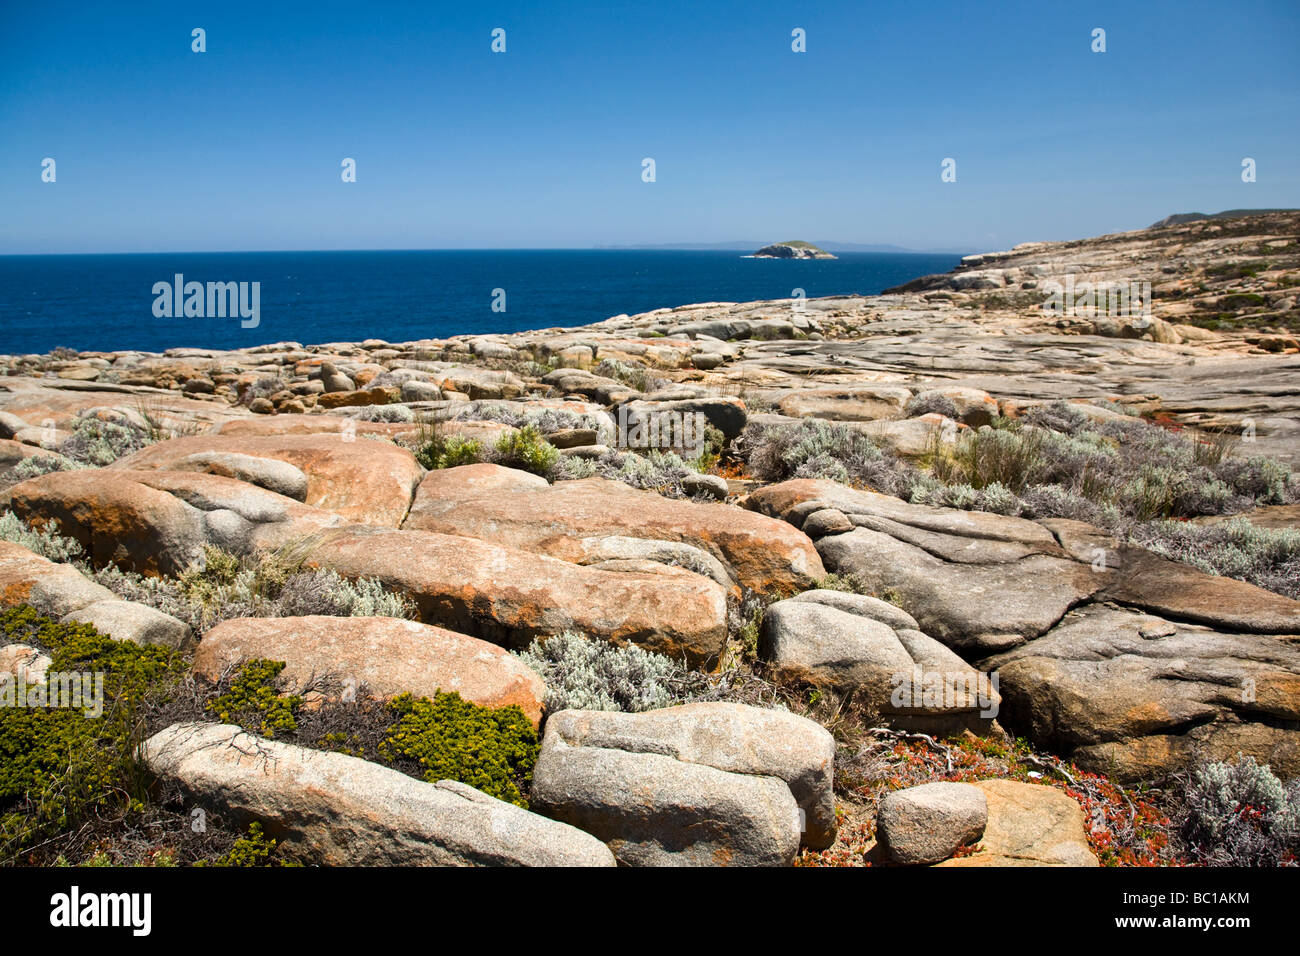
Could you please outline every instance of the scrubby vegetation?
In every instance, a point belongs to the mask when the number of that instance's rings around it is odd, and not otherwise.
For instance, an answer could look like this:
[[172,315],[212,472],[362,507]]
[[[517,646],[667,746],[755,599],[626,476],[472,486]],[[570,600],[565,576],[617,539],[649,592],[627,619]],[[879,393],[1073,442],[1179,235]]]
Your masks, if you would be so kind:
[[409,693],[393,699],[389,708],[400,717],[378,749],[381,755],[391,761],[407,760],[418,764],[426,781],[435,782],[446,779],[459,781],[497,798],[524,807],[539,749],[537,733],[519,707],[487,708],[462,700],[459,694],[438,692],[433,699],[412,697]]
[[243,663],[223,691],[206,704],[206,711],[221,723],[233,723],[268,737],[274,737],[277,731],[291,733],[298,728],[296,715],[302,704],[302,696],[277,693],[276,681],[286,665],[280,661],[253,659]]
[[573,480],[592,477],[599,477],[621,482],[635,488],[655,491],[668,498],[688,498],[693,496],[684,486],[684,479],[700,472],[694,463],[686,461],[674,453],[652,450],[643,454],[613,451],[596,458],[580,458],[576,456],[561,456],[551,473],[554,480]]
[[92,415],[76,418],[72,425],[72,434],[59,445],[59,453],[83,466],[96,467],[107,465],[140,449],[154,441],[147,426],[136,423],[124,417],[113,420],[104,420]]
[[591,370],[594,374],[615,380],[641,393],[652,392],[671,384],[669,380],[653,376],[649,369],[642,366],[630,365],[615,359],[606,358],[597,363]]
[[[0,863],[23,862],[261,865],[279,862],[275,843],[257,829],[242,831],[225,825],[218,814],[205,813],[206,826],[192,828],[191,809],[177,794],[158,791],[139,761],[139,744],[176,720],[213,720],[235,723],[252,732],[307,747],[351,753],[429,781],[454,779],[524,807],[538,748],[538,735],[519,707],[485,708],[440,691],[431,699],[404,695],[386,704],[374,701],[327,702],[307,711],[301,693],[287,693],[280,680],[284,662],[249,659],[213,684],[190,676],[186,657],[170,649],[115,640],[87,624],[61,624],[25,606],[0,612],[0,646],[20,642],[52,657],[51,673],[103,673],[103,710],[97,717],[74,708],[0,706]],[[43,700],[51,702],[54,682]]]
[[932,413],[941,415],[954,420],[958,418],[958,411],[955,404],[951,398],[939,392],[932,391],[915,395],[907,404],[905,410],[906,417],[913,418]]
[[355,412],[355,418],[360,421],[383,423],[410,423],[416,420],[415,412],[406,404],[394,403],[396,404],[362,406]]
[[1153,522],[1135,526],[1130,533],[1130,540],[1154,552],[1191,565],[1210,573],[1244,580],[1300,601],[1300,530],[1258,527],[1242,517],[1219,523],[1203,525],[1174,521]]
[[85,562],[83,549],[77,540],[58,534],[57,523],[35,531],[11,512],[0,513],[0,540],[17,543],[50,560],[74,564],[86,576],[114,592],[120,598],[152,607],[187,623],[199,634],[226,620],[239,617],[332,616],[381,616],[411,619],[416,615],[412,602],[372,579],[347,580],[332,570],[307,568],[305,548],[292,545],[240,557],[211,545],[204,547],[202,559],[175,577],[146,576],[107,565],[97,569]]
[[82,546],[74,539],[58,534],[58,522],[52,522],[45,528],[38,530],[31,529],[11,511],[0,513],[0,540],[19,545],[49,560],[61,563],[77,560],[85,553]]
[[560,457],[558,450],[543,438],[542,434],[535,425],[529,424],[501,436],[494,447],[493,462],[507,467],[520,469],[544,476],[548,476]]
[[[10,862],[70,839],[82,826],[140,816],[147,794],[136,764],[136,748],[144,736],[147,712],[164,700],[185,669],[183,658],[167,648],[116,641],[87,624],[61,624],[22,605],[0,612],[0,644],[23,643],[51,656],[50,672],[102,675],[102,702],[97,716],[89,708],[31,706],[32,690],[28,696],[29,706],[0,706],[0,862]],[[54,702],[51,686],[37,685],[45,704]]]
[[887,452],[850,425],[811,419],[784,426],[749,425],[741,444],[749,469],[759,479],[824,478],[893,495],[909,502],[1035,518],[1058,517],[1087,521],[1134,543],[1217,574],[1236,577],[1290,596],[1300,595],[1300,535],[1292,531],[1256,528],[1243,522],[1207,526],[1187,524],[1187,519],[1236,513],[1253,507],[1300,501],[1300,483],[1285,465],[1263,456],[1244,458],[1232,454],[1238,444],[1230,434],[1192,437],[1131,417],[1096,420],[1074,406],[1061,402],[1036,407],[1020,420],[996,419],[992,425],[964,432],[953,443],[941,443],[938,428],[930,454],[915,464]]
[[565,429],[609,429],[609,422],[600,416],[589,414],[582,414],[564,409],[529,409],[523,406],[490,401],[472,401],[459,406],[451,420],[464,421],[493,421],[516,428],[532,425],[543,435]]
[[223,621],[239,617],[278,617],[307,615],[414,617],[414,607],[407,598],[387,590],[377,581],[370,579],[347,580],[332,570],[305,567],[305,551],[292,546],[241,557],[212,546],[205,546],[202,559],[174,578],[147,577],[109,565],[89,573],[121,598],[152,606],[187,623],[200,633]]
[[548,478],[560,457],[559,451],[546,440],[536,425],[528,423],[503,434],[491,448],[485,448],[480,441],[456,435],[447,435],[438,421],[421,421],[414,454],[418,462],[429,470],[454,467],[486,461],[531,472]]
[[476,463],[483,460],[483,447],[481,442],[454,434],[446,435],[439,422],[426,419],[420,421],[414,452],[417,462],[426,469],[434,470]]

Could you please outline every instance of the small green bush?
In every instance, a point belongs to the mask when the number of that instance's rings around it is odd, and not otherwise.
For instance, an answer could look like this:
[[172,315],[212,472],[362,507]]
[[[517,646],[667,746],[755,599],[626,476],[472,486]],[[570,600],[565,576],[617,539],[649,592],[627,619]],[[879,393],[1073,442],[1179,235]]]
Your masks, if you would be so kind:
[[260,823],[254,822],[249,825],[248,835],[238,839],[229,851],[211,865],[221,867],[261,867],[273,865],[271,858],[277,846],[277,841],[264,834]]
[[42,649],[52,657],[52,673],[80,672],[103,675],[104,707],[99,716],[88,716],[83,709],[0,707],[0,862],[11,862],[45,839],[74,828],[90,818],[102,819],[138,813],[145,790],[136,763],[144,709],[165,699],[187,670],[183,657],[167,648],[114,640],[88,624],[63,623],[41,615],[28,605],[0,611],[0,644],[23,643]]
[[483,460],[483,447],[479,441],[456,435],[445,435],[438,422],[426,419],[421,421],[414,453],[418,463],[428,470],[435,470],[477,463]]
[[253,726],[264,736],[272,739],[278,732],[292,734],[298,727],[296,715],[302,704],[302,697],[295,695],[281,695],[276,688],[277,679],[286,666],[285,662],[262,659],[251,659],[242,664],[226,690],[207,704],[207,710],[223,723],[235,723],[247,729]]
[[406,760],[418,765],[426,781],[456,780],[506,802],[527,808],[524,792],[529,786],[539,750],[537,733],[522,710],[516,705],[495,709],[482,707],[462,699],[459,694],[437,692],[432,700],[405,694],[391,700],[389,707],[400,717],[379,747],[382,758],[392,761]]
[[559,451],[543,438],[536,426],[530,424],[522,427],[513,432],[502,435],[494,447],[494,460],[500,465],[520,469],[544,476],[548,476],[559,458]]

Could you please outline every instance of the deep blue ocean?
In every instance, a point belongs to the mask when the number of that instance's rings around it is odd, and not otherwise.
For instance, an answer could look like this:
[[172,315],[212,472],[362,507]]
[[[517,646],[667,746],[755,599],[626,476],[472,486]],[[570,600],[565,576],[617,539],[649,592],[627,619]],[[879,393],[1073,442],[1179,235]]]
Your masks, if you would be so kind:
[[[630,314],[702,301],[743,301],[789,297],[796,286],[812,297],[852,293],[873,294],[918,276],[950,270],[960,258],[951,254],[842,253],[836,260],[793,261],[744,258],[741,251],[475,250],[0,256],[0,353],[43,353],[61,345],[80,350],[162,350],[173,347],[236,348],[281,341],[309,344],[377,338],[395,342],[470,333],[506,332],[592,323],[620,313]],[[257,328],[243,329],[239,318],[156,318],[154,283],[172,281],[179,272],[186,282],[260,282],[260,320]],[[505,312],[492,310],[495,289],[505,290]]]

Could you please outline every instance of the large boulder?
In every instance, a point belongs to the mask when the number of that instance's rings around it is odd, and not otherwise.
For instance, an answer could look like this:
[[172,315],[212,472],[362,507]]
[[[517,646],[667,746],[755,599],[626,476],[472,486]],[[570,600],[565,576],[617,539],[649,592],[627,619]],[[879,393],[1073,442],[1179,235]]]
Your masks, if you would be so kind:
[[229,816],[238,824],[257,821],[294,856],[328,865],[473,865],[608,866],[615,860],[595,837],[451,781],[427,783],[374,763],[338,753],[312,750],[247,734],[235,726],[209,723],[174,724],[147,740],[142,748],[143,763],[162,785],[177,786],[189,799]]
[[969,855],[947,860],[937,865],[944,867],[998,866],[1032,867],[1049,866],[1094,867],[1099,864],[1088,843],[1084,813],[1078,802],[1055,787],[1000,779],[978,781],[974,786],[983,792],[987,806],[987,821],[977,851]]
[[138,603],[117,599],[94,601],[62,617],[63,622],[90,623],[101,633],[119,640],[127,640],[143,645],[159,644],[177,650],[186,648],[193,641],[193,632],[189,625],[157,609]]
[[718,702],[686,704],[634,714],[598,711],[563,711],[548,718],[547,734],[553,745],[621,750],[630,753],[654,753],[732,773],[775,777],[785,782],[803,815],[802,842],[817,849],[829,846],[835,838],[836,826],[833,793],[834,742],[829,732],[811,720],[784,711]]
[[687,545],[702,553],[705,566],[710,559],[725,565],[734,583],[762,592],[790,593],[807,587],[825,572],[811,540],[787,523],[722,504],[669,499],[614,481],[596,478],[550,484],[537,476],[491,464],[478,464],[429,472],[420,485],[403,528],[471,536],[580,563],[608,560],[610,547],[606,539],[644,539]]
[[496,645],[438,627],[393,618],[308,616],[283,618],[243,618],[224,621],[207,632],[195,652],[193,672],[215,682],[243,660],[259,658],[286,662],[281,678],[298,688],[313,687],[331,697],[346,695],[387,699],[406,692],[431,698],[437,691],[456,692],[463,698],[485,707],[519,706],[536,727],[540,721],[546,689],[542,679],[522,661]]
[[519,649],[536,638],[576,629],[596,639],[633,643],[697,666],[713,666],[720,658],[726,642],[726,593],[717,583],[692,572],[657,564],[623,571],[584,567],[561,560],[471,538],[427,532],[352,526],[323,534],[308,557],[308,566],[330,568],[349,578],[374,578],[414,601],[422,621]]
[[283,545],[344,523],[339,516],[235,479],[216,475],[184,472],[118,470],[111,468],[47,474],[18,484],[0,494],[0,510],[8,508],[33,527],[57,521],[60,533],[76,538],[94,564],[114,563],[145,574],[175,574],[201,558],[203,545],[212,543],[237,553]]
[[903,385],[881,385],[825,387],[796,390],[780,398],[776,404],[782,414],[797,418],[810,417],[843,421],[870,421],[899,417],[912,396],[911,391]]
[[30,605],[43,615],[60,618],[94,603],[114,600],[117,596],[107,588],[92,581],[71,565],[50,561],[15,543],[0,541],[0,605],[7,607]]
[[[649,430],[651,422],[657,419],[661,440],[650,446],[661,448],[682,447],[662,437],[669,423],[686,421],[685,416],[699,416],[698,420],[711,427],[717,428],[728,441],[738,437],[747,423],[748,413],[744,402],[737,398],[702,398],[667,400],[634,400],[619,406],[618,421],[621,432],[620,444],[635,444],[628,436],[635,433],[638,427]],[[695,429],[693,433],[699,442],[704,438],[703,429]]]
[[[743,706],[699,704],[637,714],[566,711],[550,716],[533,780],[532,803],[538,811],[573,824],[604,839],[621,863],[632,865],[789,865],[798,849],[803,821],[816,819],[815,845],[827,846],[834,836],[830,786],[833,745],[821,727],[804,728],[790,714],[764,719]],[[801,808],[794,791],[802,793],[813,813]]]
[[888,793],[882,798],[877,815],[877,837],[880,847],[889,860],[902,865],[925,865],[937,863],[949,857],[961,847],[976,843],[983,834],[988,820],[988,807],[984,793],[977,787],[963,783],[935,782]]
[[0,541],[0,607],[29,605],[42,614],[66,622],[90,623],[102,633],[119,640],[127,640],[142,644],[160,644],[177,650],[188,646],[193,638],[191,628],[182,621],[148,606],[119,599],[108,589],[87,578],[71,565],[52,562],[17,544]]
[[1068,610],[1086,602],[1112,600],[1166,616],[1230,630],[1283,635],[1300,633],[1300,603],[1238,580],[1216,577],[1134,547],[1121,545],[1089,525],[1071,521],[1027,519],[910,504],[893,497],[849,488],[829,481],[800,479],[769,486],[751,494],[746,505],[764,513],[781,516],[799,528],[819,511],[839,511],[854,529],[821,534],[816,544],[827,570],[854,576],[877,593],[894,595],[927,634],[973,658],[1007,650],[1048,631]]
[[920,631],[915,620],[901,610],[873,597],[816,589],[770,606],[764,616],[758,655],[771,664],[776,678],[855,694],[853,699],[866,705],[894,725],[925,732],[987,731],[1000,706],[996,676],[981,673],[939,642]]
[[1045,519],[1039,523],[1053,532],[1067,552],[1081,564],[1087,561],[1104,582],[1095,599],[1138,607],[1156,614],[1203,624],[1225,630],[1278,635],[1300,635],[1300,602],[1236,579],[1211,575],[1187,564],[1168,559],[1144,549],[1119,543],[1112,537],[1085,523],[1063,519]]
[[1088,769],[1128,783],[1160,777],[1202,759],[1230,760],[1239,752],[1252,755],[1286,779],[1300,773],[1300,647],[1273,637],[1220,631],[1100,603],[1072,611],[1046,635],[981,663],[1000,675],[1006,725]]
[[1004,725],[1089,767],[1131,781],[1162,776],[1203,756],[1217,759],[1245,752],[1291,776],[1300,771],[1300,738],[1295,707],[1297,664],[1293,645],[1300,642],[1300,603],[1237,580],[1215,576],[1119,542],[1090,525],[1058,519],[1038,521],[923,506],[825,481],[796,480],[760,489],[749,497],[749,506],[782,517],[813,535],[827,569],[855,577],[876,593],[890,595],[931,636],[999,677]]
[[404,516],[423,471],[410,452],[392,442],[361,440],[346,432],[339,434],[288,434],[263,436],[232,434],[190,436],[157,443],[115,463],[113,469],[191,471],[222,475],[254,484],[360,523],[397,527]]

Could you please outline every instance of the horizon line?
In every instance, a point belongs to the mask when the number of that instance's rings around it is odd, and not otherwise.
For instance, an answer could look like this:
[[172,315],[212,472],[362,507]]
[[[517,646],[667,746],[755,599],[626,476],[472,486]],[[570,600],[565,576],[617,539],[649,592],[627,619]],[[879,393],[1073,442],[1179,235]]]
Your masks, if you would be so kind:
[[[0,258],[78,256],[187,255],[285,254],[314,253],[406,252],[608,252],[631,251],[662,252],[714,251],[719,252],[745,252],[752,248],[748,245],[713,245],[706,243],[667,243],[642,245],[550,246],[476,246],[454,247],[387,247],[332,249],[296,248],[292,249],[150,250],[99,252],[0,252]],[[969,255],[969,250],[947,249],[932,250],[900,248],[888,250],[845,250],[844,254],[897,255]],[[873,245],[865,243],[844,243],[848,245]],[[813,261],[792,259],[791,261]]]

